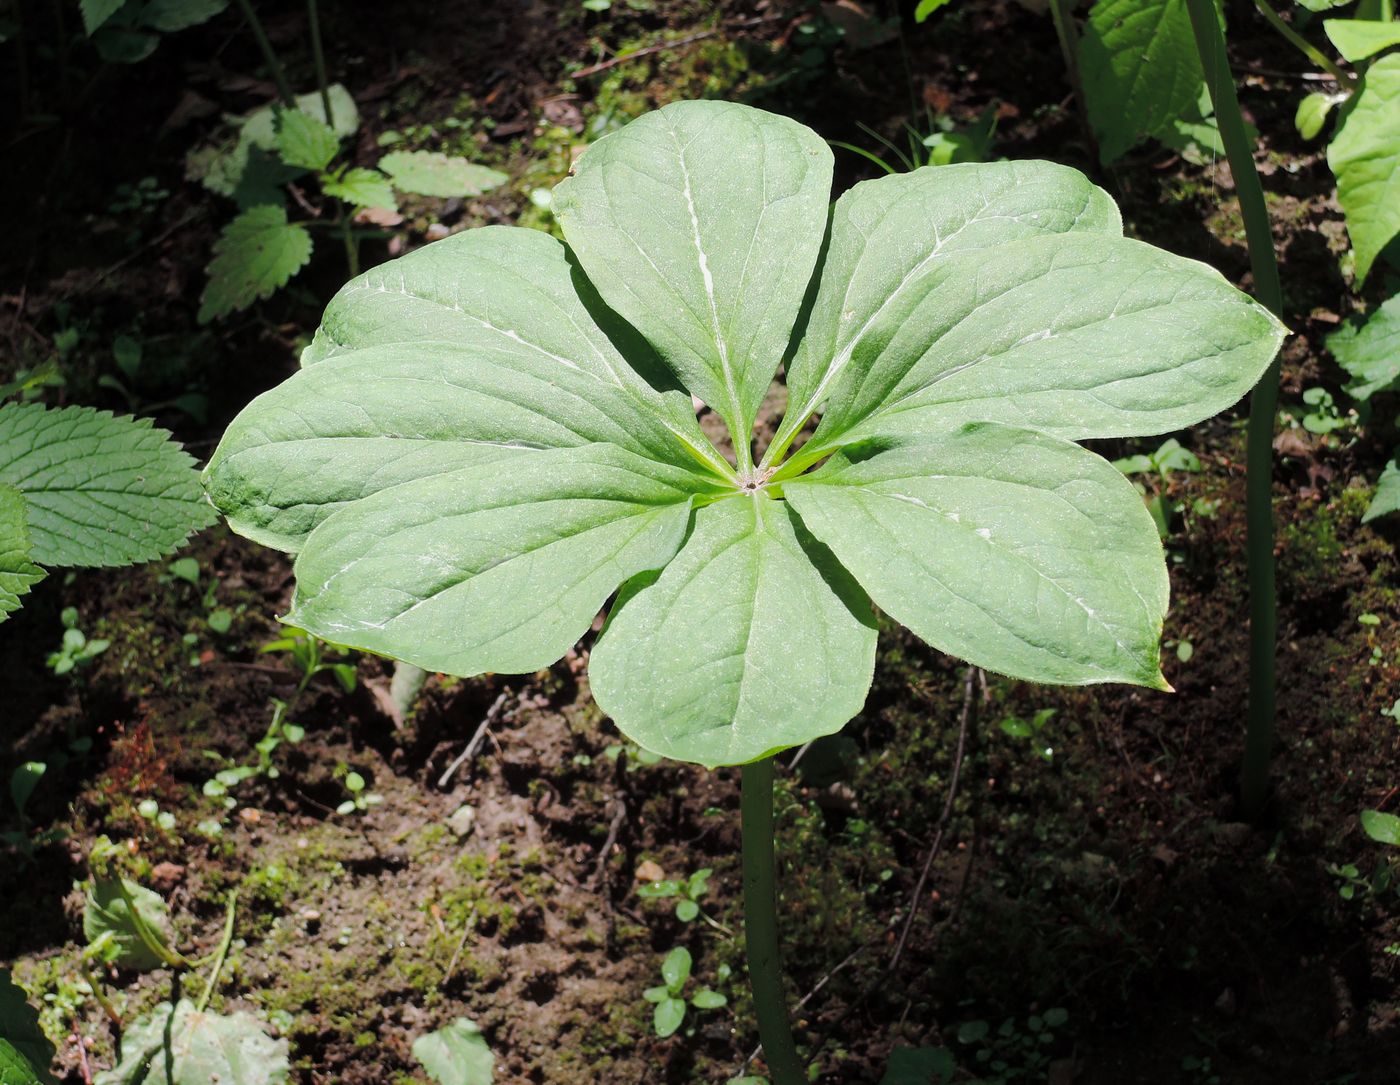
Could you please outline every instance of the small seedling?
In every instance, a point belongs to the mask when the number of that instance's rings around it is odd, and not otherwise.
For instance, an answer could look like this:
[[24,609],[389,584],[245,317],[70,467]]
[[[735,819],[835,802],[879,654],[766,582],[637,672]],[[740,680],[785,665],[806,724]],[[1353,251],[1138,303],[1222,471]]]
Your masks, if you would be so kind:
[[[205,757],[222,763],[226,766],[203,784],[203,793],[209,797],[225,797],[230,789],[248,779],[260,776],[270,779],[277,779],[281,773],[271,758],[274,752],[282,743],[299,744],[305,736],[305,728],[286,719],[287,703],[277,698],[272,698],[274,709],[272,719],[263,737],[253,746],[258,759],[252,764],[237,764],[213,751],[203,751]],[[232,800],[227,798],[226,805],[232,805]]]
[[46,663],[56,676],[67,675],[88,664],[110,647],[110,640],[102,638],[88,638],[78,627],[79,611],[71,606],[63,609],[60,616],[65,629],[59,650],[48,655]]
[[143,818],[154,823],[165,832],[172,832],[177,824],[173,812],[160,810],[158,801],[152,798],[147,798],[140,801],[137,805],[137,812]]
[[344,774],[343,783],[350,796],[336,807],[337,814],[345,815],[357,812],[365,812],[370,808],[383,802],[383,796],[366,791],[367,784],[363,776],[352,770]]
[[259,649],[262,654],[287,652],[301,673],[296,690],[297,695],[304,692],[314,678],[320,673],[330,673],[346,693],[354,692],[356,684],[356,672],[354,663],[334,658],[330,653],[342,650],[299,628],[289,627],[285,636],[264,645]]
[[[684,947],[675,947],[664,958],[660,967],[663,984],[644,990],[643,997],[655,1006],[653,1021],[655,1033],[660,1038],[666,1038],[675,1033],[684,1022],[688,1004],[683,992],[691,973],[692,957]],[[727,997],[707,987],[699,990],[689,999],[689,1005],[699,1010],[717,1009],[727,1005]]]
[[1057,712],[1054,708],[1039,709],[1029,720],[1014,716],[1007,717],[1000,722],[999,726],[1002,732],[1012,738],[1028,740],[1035,756],[1048,763],[1053,761],[1053,748],[1045,739],[1041,733]]
[[[708,881],[713,872],[712,868],[702,868],[683,880],[663,879],[650,882],[638,888],[637,894],[644,899],[666,899],[677,898],[674,910],[677,919],[688,923],[701,916],[702,911],[698,901],[708,890]],[[706,920],[717,926],[707,915]]]
[[1339,408],[1330,392],[1320,387],[1309,387],[1302,394],[1302,405],[1283,411],[1295,426],[1300,424],[1307,431],[1316,435],[1324,436],[1338,430],[1357,425],[1358,419],[1357,412],[1353,409],[1344,412]]
[[978,1078],[985,1085],[1003,1085],[1015,1081],[1040,1079],[1051,1060],[1049,1051],[1056,1039],[1056,1030],[1064,1028],[1069,1018],[1068,1010],[1055,1006],[1039,1014],[1030,1015],[1022,1025],[1014,1018],[1007,1018],[994,1030],[986,1020],[969,1021],[960,1026],[956,1037],[960,1044],[976,1048],[975,1061],[978,1067]]
[[36,834],[32,832],[26,812],[30,800],[40,780],[49,768],[45,762],[30,761],[21,764],[12,773],[9,786],[9,794],[19,825],[18,829],[0,833],[0,842],[16,849],[26,861],[32,859],[36,850],[66,837],[66,831],[59,829],[48,829]]
[[[1152,453],[1134,455],[1113,461],[1113,465],[1126,475],[1156,476],[1152,488],[1140,480],[1134,484],[1147,500],[1147,507],[1162,539],[1169,537],[1175,518],[1183,512],[1185,507],[1182,502],[1168,500],[1167,495],[1173,474],[1177,472],[1200,472],[1203,465],[1194,453],[1182,447],[1175,438],[1169,438]],[[1199,514],[1213,516],[1216,508],[1197,501],[1191,510]]]

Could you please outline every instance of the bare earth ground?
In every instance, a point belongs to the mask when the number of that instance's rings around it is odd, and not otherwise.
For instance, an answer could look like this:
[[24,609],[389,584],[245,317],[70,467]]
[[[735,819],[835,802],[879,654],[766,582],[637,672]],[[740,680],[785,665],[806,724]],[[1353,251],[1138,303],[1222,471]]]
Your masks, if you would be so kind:
[[[1395,889],[1377,885],[1386,857],[1358,831],[1358,810],[1395,804],[1398,724],[1380,713],[1399,697],[1397,527],[1358,525],[1391,435],[1344,430],[1325,440],[1292,428],[1281,439],[1275,477],[1281,617],[1278,789],[1265,827],[1240,824],[1232,806],[1245,703],[1242,429],[1229,416],[1181,436],[1205,469],[1172,477],[1170,495],[1188,508],[1168,542],[1174,593],[1165,657],[1175,696],[1128,689],[1058,690],[993,678],[973,687],[961,781],[926,885],[910,900],[943,811],[964,709],[964,668],[888,628],[867,710],[779,779],[778,814],[786,959],[803,1041],[826,1082],[876,1082],[894,1044],[949,1045],[970,1081],[998,1059],[1023,1082],[1383,1082],[1400,1079],[1400,917]],[[640,762],[588,699],[584,646],[551,670],[527,678],[431,679],[419,707],[399,729],[375,697],[388,665],[360,656],[354,694],[321,675],[293,708],[307,738],[274,752],[280,775],[241,784],[232,811],[202,791],[224,757],[243,764],[299,676],[286,654],[262,654],[290,597],[289,563],[218,528],[197,539],[198,588],[153,567],[51,577],[0,631],[0,708],[12,764],[94,743],[43,779],[30,815],[70,835],[27,860],[4,857],[0,957],[38,997],[70,1082],[81,1081],[75,1036],[86,1037],[93,1067],[111,1065],[115,1031],[79,983],[83,861],[97,833],[125,841],[172,905],[181,949],[197,956],[218,941],[227,891],[240,889],[234,945],[213,1008],[250,1010],[290,1040],[298,1083],[426,1081],[409,1052],[413,1037],[463,1015],[483,1026],[502,1082],[725,1082],[756,1043],[740,968],[737,773]],[[386,129],[508,169],[512,185],[475,201],[423,201],[368,257],[425,241],[430,227],[541,219],[527,195],[558,180],[589,130],[681,96],[730,96],[794,114],[827,136],[876,148],[857,120],[891,137],[926,108],[964,124],[998,101],[997,155],[1054,158],[1086,169],[1121,201],[1132,233],[1215,265],[1248,287],[1243,236],[1227,167],[1147,146],[1109,171],[1099,168],[1078,124],[1048,20],[1007,3],[964,4],[936,22],[887,37],[875,23],[798,4],[662,0],[592,16],[576,4],[326,5],[332,73],[359,95],[364,163]],[[192,320],[211,238],[227,211],[182,178],[182,155],[218,118],[271,97],[246,33],[232,16],[168,43],[145,65],[107,73],[70,123],[25,137],[14,151],[36,167],[8,177],[8,251],[0,256],[0,375],[56,356],[63,329],[81,328],[53,398],[126,407],[97,377],[111,369],[110,338],[137,330],[157,361],[139,392],[151,404],[193,387],[210,398],[205,424],[170,409],[156,412],[200,456],[249,396],[282,380],[344,270],[328,250],[281,299],[208,330]],[[1300,66],[1241,10],[1231,10],[1244,105],[1264,135],[1261,152],[1295,336],[1285,350],[1284,400],[1296,409],[1302,388],[1341,383],[1322,339],[1354,306],[1336,260],[1346,243],[1325,160],[1291,130]],[[673,944],[692,950],[697,977],[731,999],[657,1041],[642,994]],[[714,868],[704,919],[688,924],[635,892],[646,860],[675,877]],[[55,678],[45,666],[66,605],[112,646],[75,677]],[[169,972],[105,977],[129,1019],[170,994]],[[300,88],[313,85],[299,7],[269,21]],[[113,187],[150,175],[170,194],[148,210],[112,212]],[[1048,762],[997,724],[1050,708]],[[363,813],[335,815],[351,768],[385,801]],[[685,43],[578,78],[566,70],[679,38]],[[1069,1014],[1043,1043],[1028,1022],[1054,1006]],[[840,184],[871,175],[868,162],[838,151]],[[146,797],[177,818],[168,832],[136,812]],[[486,740],[472,759],[444,775],[486,718]],[[227,635],[209,628],[210,602],[236,614]],[[960,1026],[988,1021],[986,1039],[960,1043]],[[898,935],[911,905],[917,918],[896,962]],[[1347,863],[1358,869],[1351,900],[1340,895]],[[212,817],[225,825],[213,840],[196,827]],[[1106,455],[1155,448],[1114,441]]]

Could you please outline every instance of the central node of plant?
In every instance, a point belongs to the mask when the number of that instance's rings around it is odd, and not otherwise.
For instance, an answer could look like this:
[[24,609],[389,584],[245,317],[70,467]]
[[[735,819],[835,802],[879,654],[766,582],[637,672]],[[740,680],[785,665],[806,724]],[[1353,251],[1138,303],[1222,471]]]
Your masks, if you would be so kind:
[[755,494],[765,490],[776,469],[772,467],[755,466],[743,469],[737,475],[738,490],[746,494]]

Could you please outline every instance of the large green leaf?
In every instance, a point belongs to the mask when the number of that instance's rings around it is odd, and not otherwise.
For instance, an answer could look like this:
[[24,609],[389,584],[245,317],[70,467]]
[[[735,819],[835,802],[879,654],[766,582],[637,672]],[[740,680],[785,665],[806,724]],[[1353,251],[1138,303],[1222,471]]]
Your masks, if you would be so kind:
[[0,1085],[53,1085],[54,1080],[49,1069],[55,1054],[54,1047],[40,1028],[37,1010],[28,1002],[26,992],[13,981],[9,969],[0,967]]
[[141,935],[121,890],[124,887],[149,935],[161,946],[169,946],[170,922],[168,906],[157,893],[125,879],[119,884],[115,878],[95,880],[85,899],[83,918],[84,937],[102,960],[120,967],[144,970],[155,969],[166,962],[154,952]]
[[626,735],[645,749],[676,759],[711,765],[744,763],[837,730],[861,709],[872,677],[876,631],[866,598],[826,551],[794,519],[787,503],[760,495],[731,497],[698,510],[692,536],[658,578],[629,585],[592,653],[589,676],[595,698]]
[[287,165],[311,171],[325,170],[339,150],[339,136],[330,126],[300,110],[286,109],[278,113],[276,119],[277,149],[282,160]]
[[530,673],[559,659],[588,629],[601,607],[624,579],[664,565],[682,544],[699,476],[604,444],[546,451],[403,484],[347,506],[312,531],[297,562],[297,594],[288,621],[336,643],[390,655],[433,671],[462,675],[486,672]]
[[211,523],[214,515],[200,493],[193,460],[147,419],[134,419],[81,407],[48,409],[39,404],[10,403],[0,407],[0,484],[14,487],[24,494],[33,563],[62,566],[122,565],[153,559],[176,548],[194,531]]
[[255,1019],[246,1013],[226,1015],[197,1011],[191,1002],[183,999],[174,1008],[167,1001],[157,1005],[152,1012],[127,1026],[123,1032],[120,1064],[93,1077],[96,1085],[283,1085],[290,1076],[287,1040],[269,1038]]
[[1325,33],[1337,50],[1348,62],[1355,63],[1400,43],[1400,22],[1359,19],[1326,19],[1323,24]]
[[494,1056],[476,1024],[467,1018],[458,1018],[447,1026],[414,1039],[412,1047],[413,1055],[423,1066],[429,1077],[441,1085],[492,1085],[494,1077]]
[[1204,84],[1204,77],[1184,0],[1095,0],[1080,39],[1079,60],[1086,106],[1104,163],[1114,161],[1143,140],[1170,129],[1175,122],[1194,108]]
[[726,102],[680,102],[646,115],[592,145],[553,195],[555,214],[574,253],[605,300],[645,336],[689,389],[723,417],[738,445],[747,447],[753,420],[784,355],[823,236],[832,169],[830,149],[810,129],[786,118]]
[[45,572],[30,560],[31,545],[23,497],[19,490],[10,485],[0,484],[0,622],[21,606],[21,597],[45,576]]
[[667,462],[706,464],[724,476],[731,472],[697,425],[689,395],[674,387],[663,393],[670,376],[636,333],[607,310],[561,244],[540,231],[510,227],[486,227],[451,236],[352,280],[330,302],[311,345],[301,355],[305,367],[346,349],[381,344],[412,344],[440,341],[458,346],[466,358],[484,357],[578,392],[596,388],[604,404],[622,395],[635,403],[621,418],[653,455]]
[[1277,350],[1285,329],[1267,310],[1231,286],[1213,269],[1133,240],[1078,232],[1020,240],[931,262],[847,347],[851,359],[833,385],[828,408],[805,456],[870,433],[940,431],[963,421],[1002,421],[1074,439],[1163,433],[1193,424],[1235,402],[1254,384]]
[[1160,674],[1158,641],[1168,599],[1168,581],[1157,531],[1135,487],[1109,463],[1072,443],[1039,433],[993,424],[976,424],[911,440],[872,443],[839,453],[813,475],[784,484],[787,497],[812,533],[826,544],[881,608],[933,646],[985,668],[1024,679],[1065,684],[1121,681],[1169,689]]
[[[280,186],[299,175],[301,168],[285,166],[276,155],[278,147],[277,118],[283,107],[269,104],[239,118],[230,118],[237,126],[237,135],[222,146],[206,147],[192,153],[187,161],[187,173],[213,192],[235,199],[242,211],[263,203],[280,203]],[[323,98],[318,91],[298,96],[294,100],[296,109],[319,122],[329,124],[337,137],[344,139],[354,134],[359,127],[359,115],[354,99],[342,84],[334,83],[328,89],[332,115],[328,121]]]
[[629,366],[575,292],[563,246],[538,231],[490,228],[457,235],[355,279],[332,300],[299,375],[255,400],[231,425],[206,471],[206,486],[235,529],[268,545],[295,551],[314,525],[342,506],[403,482],[542,449],[604,442],[675,465],[708,465],[711,478],[726,465],[700,431],[683,392],[658,393]]
[[1385,466],[1378,481],[1377,491],[1362,518],[1363,524],[1380,517],[1400,511],[1400,451],[1397,451]]
[[802,341],[788,373],[789,409],[764,461],[769,463],[829,396],[859,347],[871,338],[887,337],[902,313],[927,291],[930,271],[955,254],[987,250],[1017,239],[1072,232],[1121,237],[1121,217],[1111,198],[1076,170],[1046,162],[1004,162],[930,167],[859,183],[837,200],[816,301]]
[[272,205],[258,205],[242,213],[226,225],[214,245],[214,257],[207,269],[210,278],[201,297],[197,320],[203,323],[246,308],[280,288],[309,261],[312,249],[311,233],[301,224],[289,222],[284,207]]
[[1367,400],[1374,394],[1400,384],[1400,294],[1390,298],[1363,320],[1349,323],[1327,337],[1327,346],[1351,377],[1346,389],[1351,396],[1360,401]]
[[1342,108],[1340,128],[1327,150],[1328,163],[1337,179],[1338,195],[1354,250],[1357,281],[1363,283],[1379,253],[1400,230],[1400,53],[1385,55],[1370,65],[1355,96]]

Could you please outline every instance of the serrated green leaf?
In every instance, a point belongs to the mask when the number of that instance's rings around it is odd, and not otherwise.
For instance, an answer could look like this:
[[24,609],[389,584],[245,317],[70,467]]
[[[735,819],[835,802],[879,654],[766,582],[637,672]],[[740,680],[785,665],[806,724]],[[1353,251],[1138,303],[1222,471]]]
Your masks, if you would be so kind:
[[12,485],[0,484],[0,622],[22,605],[21,598],[47,574],[30,560],[31,546],[23,495]]
[[228,6],[228,0],[147,0],[141,11],[142,22],[162,32],[175,32],[205,23],[224,11]]
[[400,151],[387,154],[379,160],[378,166],[399,190],[423,196],[447,198],[477,196],[498,187],[509,179],[507,174],[469,161],[462,157],[424,151]]
[[123,1030],[121,1061],[115,1068],[95,1074],[94,1085],[252,1085],[284,1085],[290,1074],[287,1041],[270,1039],[253,1016],[243,1013],[224,1015],[197,1011],[189,1000],[181,1000],[175,1008],[165,1001]]
[[339,138],[334,130],[323,122],[299,110],[283,109],[276,113],[276,131],[278,152],[283,162],[290,166],[313,171],[323,171],[339,152]]
[[1367,523],[1380,517],[1400,511],[1400,450],[1391,458],[1383,470],[1378,482],[1377,491],[1362,518],[1362,523]]
[[1162,433],[1188,426],[1236,402],[1254,384],[1276,352],[1286,330],[1264,307],[1232,287],[1213,269],[1130,239],[1072,233],[1028,238],[932,262],[860,332],[849,349],[851,361],[831,386],[825,415],[803,456],[810,461],[834,445],[873,434],[940,430],[967,421],[998,421],[1077,439]]
[[[166,962],[146,944],[140,935],[116,879],[97,879],[86,895],[83,918],[84,934],[89,946],[100,945],[100,959],[116,966],[144,971],[159,967]],[[124,878],[123,884],[147,930],[161,946],[168,946],[170,937],[169,910],[164,900],[156,893]]]
[[1355,63],[1400,43],[1400,22],[1357,19],[1327,19],[1322,22],[1325,33],[1336,49],[1348,62]]
[[1104,164],[1114,161],[1142,141],[1165,130],[1195,106],[1205,82],[1184,0],[1095,0],[1080,38],[1079,56],[1086,107]]
[[787,504],[761,495],[732,497],[700,509],[686,545],[653,583],[633,586],[615,608],[591,656],[590,679],[596,701],[624,733],[643,748],[674,759],[710,765],[745,763],[837,730],[861,709],[872,676],[876,633],[868,602],[837,563],[796,522]]
[[151,422],[82,407],[46,408],[38,403],[0,405],[0,484],[14,487],[23,494],[30,539],[30,559],[37,564],[61,566],[123,565],[153,559],[178,547],[193,532],[213,522],[213,512],[200,494],[193,459]]
[[654,1031],[659,1038],[666,1038],[674,1034],[683,1023],[686,1011],[686,1004],[684,1000],[676,998],[668,998],[655,1006],[653,1016]]
[[1400,817],[1376,810],[1363,810],[1360,815],[1360,823],[1366,835],[1376,842],[1400,847]]
[[1400,294],[1390,298],[1363,320],[1353,320],[1326,338],[1327,347],[1352,378],[1345,389],[1355,400],[1365,401],[1377,392],[1400,386]]
[[0,967],[0,1085],[55,1085],[50,1069],[56,1051],[40,1028],[38,1011],[28,1002],[26,992],[14,982],[9,969]]
[[1158,533],[1135,488],[1108,462],[1065,440],[995,424],[976,424],[938,435],[855,448],[836,456],[815,474],[784,484],[788,499],[808,529],[830,548],[881,609],[936,648],[995,672],[1035,681],[1074,685],[1113,681],[1168,688],[1160,673],[1158,641],[1168,599],[1168,581]]
[[288,222],[286,212],[282,207],[263,205],[245,211],[225,226],[214,246],[214,257],[207,269],[209,280],[202,295],[197,319],[202,324],[245,308],[280,288],[308,262],[312,249],[312,237],[302,225]]
[[1400,230],[1400,53],[1382,56],[1368,68],[1356,93],[1341,111],[1340,127],[1327,152],[1328,162],[1337,180],[1338,200],[1342,207],[1354,251],[1357,283],[1364,282],[1378,254]]
[[341,199],[358,207],[371,207],[397,211],[397,202],[391,185],[386,177],[376,170],[363,168],[352,168],[337,180],[327,180],[322,187],[325,194]]
[[413,1054],[434,1081],[442,1085],[491,1085],[494,1079],[494,1056],[476,1024],[467,1018],[459,1018],[443,1028],[417,1038],[412,1045]]
[[567,241],[604,300],[645,336],[685,386],[724,419],[738,446],[747,447],[753,420],[785,352],[822,239],[827,213],[833,159],[827,145],[809,129],[789,119],[742,106],[715,102],[680,102],[648,114],[591,145],[568,178],[553,190],[553,210]]
[[[283,106],[269,105],[228,120],[237,126],[236,135],[222,144],[200,148],[190,153],[186,160],[186,175],[216,193],[234,199],[241,211],[263,204],[282,202],[281,186],[300,175],[301,169],[284,165],[277,154],[277,116]],[[353,135],[359,128],[359,114],[353,98],[342,84],[336,83],[328,88],[333,120],[328,122],[323,99],[318,91],[294,98],[296,110],[322,123],[327,123],[341,140]]]
[[579,296],[563,245],[537,231],[495,226],[452,236],[353,280],[331,301],[299,375],[255,400],[230,426],[204,474],[211,497],[236,530],[267,545],[295,551],[312,528],[337,508],[399,483],[542,449],[605,442],[675,466],[711,464],[710,478],[727,467],[696,424],[688,396],[678,391],[659,393],[628,364],[614,342],[627,343],[618,330],[610,340]]
[[90,37],[124,6],[126,0],[80,0],[80,12],[86,34]]
[[1118,209],[1109,196],[1074,169],[1043,162],[1008,162],[927,168],[856,184],[836,202],[817,298],[803,338],[787,376],[789,408],[764,461],[769,464],[831,395],[848,367],[863,365],[856,352],[890,335],[904,312],[927,291],[929,272],[954,255],[987,250],[1017,239],[1073,232],[1120,238],[1123,229]]
[[485,672],[530,673],[557,660],[581,637],[618,584],[639,572],[662,567],[682,544],[698,477],[607,445],[533,452],[508,461],[407,482],[349,505],[326,520],[309,535],[296,564],[297,591],[288,621],[335,643],[392,656],[436,672],[469,675]]

